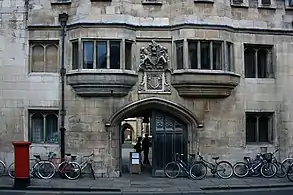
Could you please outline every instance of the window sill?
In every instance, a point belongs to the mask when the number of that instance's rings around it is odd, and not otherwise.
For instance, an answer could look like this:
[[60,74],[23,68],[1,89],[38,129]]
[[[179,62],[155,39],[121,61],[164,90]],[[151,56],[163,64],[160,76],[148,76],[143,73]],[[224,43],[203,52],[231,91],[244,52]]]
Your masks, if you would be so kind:
[[186,69],[181,70],[175,70],[172,74],[171,79],[171,83],[173,87],[177,90],[179,95],[183,97],[204,98],[224,98],[230,96],[232,91],[240,82],[240,75],[230,72],[218,70],[206,70]]
[[275,84],[276,80],[273,78],[245,78],[245,82],[248,84]]
[[276,6],[274,5],[258,5],[258,9],[265,9],[276,10]]
[[258,143],[253,142],[249,143],[250,142],[246,143],[246,146],[249,147],[266,147],[270,148],[275,147],[274,145],[267,142],[256,142]]
[[194,3],[204,3],[213,4],[214,2],[214,0],[194,0]]
[[51,5],[71,5],[72,1],[70,0],[51,0]]
[[148,0],[142,0],[142,5],[162,5],[163,4],[161,0],[156,0],[158,1],[150,0],[152,1]]
[[59,77],[60,74],[59,73],[55,73],[43,72],[31,72],[27,75],[30,76],[48,76]]
[[58,148],[60,144],[56,143],[42,143],[44,144],[40,143],[33,143],[29,146],[32,147],[57,147],[58,145]]
[[231,3],[231,7],[234,8],[249,8],[249,7],[248,3],[238,3],[240,4]]
[[77,70],[72,70],[67,73],[67,81],[70,86],[74,89],[77,95],[85,97],[121,97],[126,96],[135,84],[136,84],[138,77],[136,72],[131,70],[111,69],[81,69]]
[[293,11],[293,6],[286,6],[285,9],[287,11]]

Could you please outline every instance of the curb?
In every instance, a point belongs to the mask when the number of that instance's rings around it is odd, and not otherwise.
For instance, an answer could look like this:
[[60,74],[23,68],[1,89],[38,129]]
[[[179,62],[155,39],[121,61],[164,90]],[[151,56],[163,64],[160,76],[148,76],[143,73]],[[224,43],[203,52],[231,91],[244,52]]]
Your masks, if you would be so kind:
[[293,183],[291,184],[275,184],[261,185],[257,185],[241,186],[217,186],[205,187],[199,188],[204,191],[215,190],[226,190],[247,189],[261,189],[278,188],[284,188],[293,187]]
[[121,189],[115,188],[90,188],[86,187],[82,188],[83,187],[75,188],[70,188],[52,187],[32,186],[28,186],[27,188],[17,189],[12,186],[8,185],[0,185],[0,190],[9,190],[24,191],[22,190],[31,191],[57,191],[64,192],[69,191],[86,192],[121,192]]

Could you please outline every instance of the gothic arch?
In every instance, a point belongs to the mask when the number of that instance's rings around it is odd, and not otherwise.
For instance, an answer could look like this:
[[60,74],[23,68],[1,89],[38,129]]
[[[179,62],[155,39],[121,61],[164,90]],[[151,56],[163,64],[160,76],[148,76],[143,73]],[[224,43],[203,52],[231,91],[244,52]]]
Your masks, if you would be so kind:
[[131,133],[131,137],[133,140],[134,134],[134,130],[132,126],[128,123],[127,122],[123,124],[120,129],[121,130],[122,140],[121,140],[123,144],[125,138],[124,135],[126,129],[130,129]]
[[116,125],[119,123],[125,118],[131,117],[132,114],[136,112],[146,109],[157,109],[166,112],[175,116],[187,124],[192,126],[196,128],[197,127],[201,125],[199,121],[195,115],[189,110],[185,107],[181,105],[165,99],[161,98],[153,97],[149,97],[151,98],[147,98],[133,102],[123,107],[113,114],[107,124],[106,122],[106,126],[110,127],[111,126]]

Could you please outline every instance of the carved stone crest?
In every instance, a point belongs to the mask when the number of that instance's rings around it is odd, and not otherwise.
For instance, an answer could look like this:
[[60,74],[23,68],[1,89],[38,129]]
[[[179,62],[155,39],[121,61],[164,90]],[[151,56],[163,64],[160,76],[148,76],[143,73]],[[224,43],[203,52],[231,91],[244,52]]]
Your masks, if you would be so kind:
[[142,80],[141,81],[138,88],[139,92],[170,92],[170,86],[168,81],[167,80],[166,76],[166,72],[168,69],[168,65],[169,59],[168,52],[167,48],[159,44],[154,41],[151,41],[151,43],[149,43],[148,47],[142,47],[140,50],[140,66],[139,70],[143,72]]

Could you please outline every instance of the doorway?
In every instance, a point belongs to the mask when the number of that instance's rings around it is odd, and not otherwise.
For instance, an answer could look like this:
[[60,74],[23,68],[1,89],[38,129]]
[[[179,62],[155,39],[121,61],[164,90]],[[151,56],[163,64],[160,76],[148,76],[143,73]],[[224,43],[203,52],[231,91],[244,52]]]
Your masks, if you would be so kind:
[[[136,116],[131,116],[136,118],[136,125],[131,125],[136,127],[132,128],[134,133],[133,136],[135,142],[138,137],[144,138],[145,134],[149,134],[149,138],[151,143],[151,147],[149,149],[149,154],[148,158],[150,162],[150,165],[144,164],[142,165],[143,167],[142,171],[143,175],[151,175],[154,177],[159,177],[164,176],[164,168],[167,163],[173,160],[176,153],[184,154],[185,161],[187,157],[187,127],[182,121],[168,113],[159,110],[153,109],[139,113],[143,113]],[[125,139],[124,128],[120,128],[120,143],[121,149],[120,153],[121,165],[122,174],[128,173],[129,169],[127,166],[129,166],[127,159],[129,159],[129,152],[134,151],[134,143],[133,141],[132,146],[125,147],[124,141]],[[142,152],[142,158],[144,158],[144,152]]]

